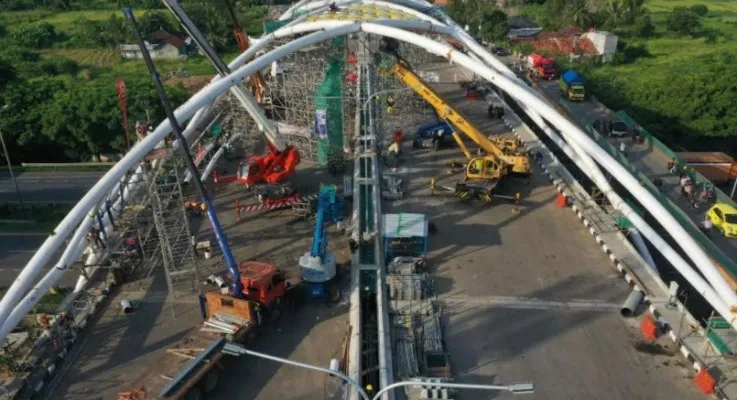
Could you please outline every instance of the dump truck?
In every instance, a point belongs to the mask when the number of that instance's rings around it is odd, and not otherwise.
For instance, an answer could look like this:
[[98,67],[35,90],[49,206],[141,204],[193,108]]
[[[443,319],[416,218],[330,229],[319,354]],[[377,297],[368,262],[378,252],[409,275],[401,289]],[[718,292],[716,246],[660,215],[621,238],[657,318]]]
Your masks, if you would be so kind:
[[538,53],[531,53],[527,58],[528,67],[534,78],[552,80],[558,75],[558,69],[555,60],[544,56]]
[[254,337],[259,326],[279,317],[280,311],[286,291],[286,281],[282,272],[274,265],[258,261],[248,261],[239,266],[245,298],[238,298],[227,293],[227,286],[222,278],[214,280],[223,288],[205,292],[204,297],[204,307],[207,318],[201,326],[192,329],[169,348],[160,358],[149,364],[148,368],[128,385],[126,391],[119,393],[118,400],[143,400],[154,399],[177,400],[201,399],[205,395],[215,390],[218,383],[220,367],[216,367],[223,356],[222,348],[227,341],[243,343]]
[[561,96],[570,101],[583,101],[585,97],[584,78],[574,70],[570,69],[561,74],[560,85]]
[[732,180],[737,179],[737,162],[730,156],[722,152],[679,152],[675,154],[680,163],[691,167],[713,183],[716,184],[722,184]]

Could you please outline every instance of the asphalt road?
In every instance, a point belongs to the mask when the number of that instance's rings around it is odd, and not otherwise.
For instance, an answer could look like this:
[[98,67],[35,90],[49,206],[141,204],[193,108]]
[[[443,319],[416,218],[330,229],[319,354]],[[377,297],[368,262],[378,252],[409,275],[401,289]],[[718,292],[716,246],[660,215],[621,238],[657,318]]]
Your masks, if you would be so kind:
[[[5,288],[11,285],[23,268],[46,238],[47,234],[4,234],[0,236],[0,288]],[[60,287],[72,287],[76,282],[78,274],[71,272],[67,272],[58,283]],[[53,262],[57,261],[63,250],[63,249],[52,256],[52,262],[46,266],[45,271],[47,271],[53,266]]]
[[[624,141],[627,149],[628,160],[650,179],[660,178],[664,182],[663,191],[675,205],[688,215],[695,224],[699,224],[703,220],[706,210],[703,206],[696,210],[692,210],[686,200],[681,196],[678,177],[667,172],[667,163],[669,158],[653,146],[641,145],[633,145],[628,137],[623,139],[612,138],[608,141],[618,148],[619,142]],[[588,100],[583,102],[567,102],[566,104],[577,122],[582,125],[587,125],[598,119],[616,119],[615,113],[597,101]],[[728,257],[733,261],[737,262],[737,241],[725,238],[716,232],[709,237],[713,243]],[[559,99],[560,95],[557,81],[542,81],[538,84],[549,96],[555,99]]]
[[[28,172],[15,175],[24,202],[76,202],[105,174],[102,172]],[[18,200],[16,190],[9,173],[4,171],[0,176],[0,202],[13,202]]]
[[[681,364],[677,350],[666,341],[649,347],[640,340],[636,319],[624,320],[617,310],[630,291],[592,237],[572,212],[555,206],[556,190],[536,165],[531,185],[511,181],[505,190],[521,190],[523,199],[518,206],[501,201],[491,206],[459,203],[453,196],[429,195],[428,181],[433,175],[449,186],[461,175],[444,175],[444,162],[460,156],[460,149],[452,148],[435,152],[429,150],[411,151],[407,157],[409,192],[405,199],[384,206],[384,212],[414,212],[427,214],[437,227],[437,233],[431,237],[428,261],[438,296],[444,304],[445,337],[455,380],[464,383],[505,383],[533,381],[536,387],[534,395],[524,396],[533,399],[701,399],[690,380],[690,367]],[[496,135],[509,133],[506,126],[485,116],[484,102],[464,100],[457,85],[435,85],[437,89],[485,132]],[[460,392],[457,399],[508,398],[513,396],[498,393]]]

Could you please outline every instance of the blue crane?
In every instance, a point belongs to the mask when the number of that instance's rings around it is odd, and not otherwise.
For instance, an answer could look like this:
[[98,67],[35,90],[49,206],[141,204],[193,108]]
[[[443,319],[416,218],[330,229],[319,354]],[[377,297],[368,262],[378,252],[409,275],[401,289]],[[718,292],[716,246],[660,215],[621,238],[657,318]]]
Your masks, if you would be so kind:
[[196,187],[206,207],[207,214],[226,262],[227,267],[232,277],[231,288],[234,297],[243,298],[243,287],[238,266],[227,242],[226,236],[221,226],[213,206],[202,182],[199,178],[199,173],[194,163],[192,156],[188,150],[188,145],[182,133],[182,129],[177,121],[154,64],[148,51],[133,14],[131,8],[124,8],[124,13],[131,24],[133,31],[142,53],[143,58],[152,78],[156,91],[161,102],[165,113],[171,125],[173,133],[178,141],[188,169],[193,178]]
[[321,185],[318,200],[311,250],[303,255],[299,261],[302,279],[310,285],[310,296],[317,298],[322,298],[326,297],[325,284],[336,276],[336,261],[334,253],[327,248],[328,243],[326,225],[337,222],[343,219],[343,204],[342,199],[337,193],[336,185]]

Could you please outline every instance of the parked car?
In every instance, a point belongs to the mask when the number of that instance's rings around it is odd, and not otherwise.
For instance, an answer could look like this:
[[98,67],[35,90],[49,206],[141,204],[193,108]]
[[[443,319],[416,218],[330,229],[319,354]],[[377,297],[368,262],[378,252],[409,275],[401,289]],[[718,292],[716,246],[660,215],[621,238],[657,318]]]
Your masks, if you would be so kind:
[[604,120],[596,120],[592,125],[597,132],[603,136],[608,137],[622,137],[627,136],[629,131],[627,126],[624,122],[620,121]]
[[504,48],[500,46],[496,46],[491,50],[492,54],[499,56],[508,56],[510,53]]
[[711,221],[714,227],[720,231],[726,237],[737,237],[737,209],[736,209],[730,205],[723,203],[716,203],[707,211],[707,216]]
[[611,130],[610,135],[616,137],[623,137],[628,135],[629,131],[627,124],[621,121],[614,121],[612,125],[612,129]]

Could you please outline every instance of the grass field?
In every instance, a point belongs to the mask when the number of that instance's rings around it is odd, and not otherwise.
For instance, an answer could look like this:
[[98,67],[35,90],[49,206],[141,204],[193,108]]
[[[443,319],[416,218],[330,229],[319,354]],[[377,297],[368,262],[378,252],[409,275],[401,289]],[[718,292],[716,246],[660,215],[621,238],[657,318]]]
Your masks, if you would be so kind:
[[[717,0],[707,1],[681,0],[654,0],[646,1],[645,5],[651,15],[657,30],[657,37],[646,39],[635,39],[625,38],[629,44],[645,46],[650,56],[641,58],[630,64],[613,66],[609,65],[601,67],[598,72],[604,76],[613,73],[632,81],[646,81],[657,78],[664,68],[672,68],[676,67],[688,73],[691,65],[696,73],[702,62],[717,54],[726,53],[737,53],[737,46],[734,41],[737,36],[737,1],[732,0],[728,1]],[[701,19],[703,28],[719,31],[719,36],[715,43],[707,43],[704,37],[676,36],[666,31],[666,21],[668,13],[674,8],[680,6],[689,7],[696,4],[706,4],[709,8],[709,13]]]
[[93,10],[81,11],[57,12],[33,10],[34,11],[24,11],[4,12],[0,14],[0,23],[6,27],[8,31],[11,31],[17,26],[22,24],[46,22],[54,25],[57,33],[63,35],[72,36],[78,27],[77,21],[82,18],[95,21],[105,20],[113,15],[123,16],[122,11],[106,10]]
[[[620,43],[635,51],[625,52],[627,62],[594,66],[570,65],[566,57],[559,57],[563,68],[578,68],[590,83],[591,93],[609,107],[616,110],[626,110],[663,140],[669,143],[702,150],[717,148],[720,140],[736,131],[728,123],[734,119],[733,108],[725,104],[724,90],[718,88],[720,79],[732,79],[732,75],[721,69],[727,59],[737,60],[737,0],[645,0],[644,5],[657,31],[651,38],[634,37],[631,26],[611,29],[619,36]],[[689,7],[700,4],[708,6],[708,13],[700,19],[701,27],[695,35],[679,35],[667,29],[667,20],[670,12],[677,7]],[[526,5],[518,11],[544,24],[547,18],[547,7],[538,5]]]

